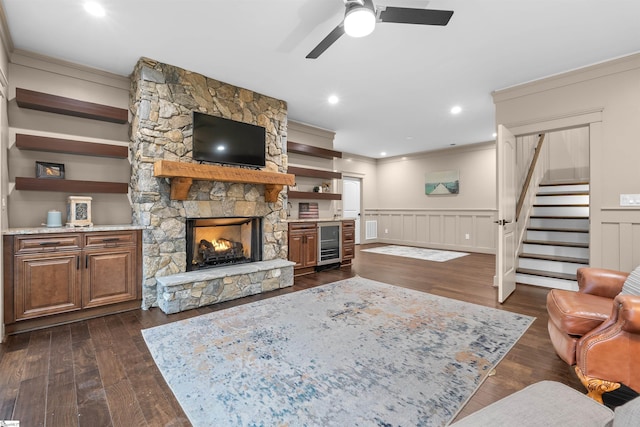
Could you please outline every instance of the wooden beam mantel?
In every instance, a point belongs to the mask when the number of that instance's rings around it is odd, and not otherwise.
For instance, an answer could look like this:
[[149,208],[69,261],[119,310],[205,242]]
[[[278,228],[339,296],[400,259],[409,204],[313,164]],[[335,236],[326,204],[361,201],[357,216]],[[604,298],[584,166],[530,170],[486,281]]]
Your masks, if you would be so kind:
[[171,178],[171,200],[186,200],[193,180],[197,180],[227,182],[257,184],[265,184],[265,202],[276,202],[279,194],[284,185],[293,185],[295,181],[295,175],[276,172],[210,165],[163,160],[159,160],[154,163],[154,176],[167,178]]

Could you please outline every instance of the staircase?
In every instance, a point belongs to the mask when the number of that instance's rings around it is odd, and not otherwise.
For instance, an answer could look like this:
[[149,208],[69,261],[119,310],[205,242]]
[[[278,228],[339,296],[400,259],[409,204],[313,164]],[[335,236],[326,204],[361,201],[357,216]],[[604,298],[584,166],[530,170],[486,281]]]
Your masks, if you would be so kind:
[[575,183],[558,185],[540,185],[533,208],[520,255],[516,272],[516,283],[572,290],[577,290],[576,272],[579,267],[588,266],[589,262],[589,183]]

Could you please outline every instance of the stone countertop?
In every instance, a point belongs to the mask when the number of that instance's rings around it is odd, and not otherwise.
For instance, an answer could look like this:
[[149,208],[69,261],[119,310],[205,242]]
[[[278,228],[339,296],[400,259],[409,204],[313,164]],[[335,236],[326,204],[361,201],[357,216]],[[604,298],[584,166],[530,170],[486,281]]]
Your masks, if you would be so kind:
[[42,234],[47,233],[51,234],[56,233],[94,232],[109,231],[138,230],[147,228],[149,227],[129,224],[125,224],[121,225],[96,225],[89,227],[69,227],[65,226],[57,227],[48,227],[44,226],[40,227],[22,228],[10,228],[2,231],[2,235],[19,235]]
[[306,219],[288,218],[283,222],[289,223],[310,222],[329,222],[340,221],[349,219],[353,219],[351,218],[347,218],[339,217],[337,218],[330,217],[326,218]]

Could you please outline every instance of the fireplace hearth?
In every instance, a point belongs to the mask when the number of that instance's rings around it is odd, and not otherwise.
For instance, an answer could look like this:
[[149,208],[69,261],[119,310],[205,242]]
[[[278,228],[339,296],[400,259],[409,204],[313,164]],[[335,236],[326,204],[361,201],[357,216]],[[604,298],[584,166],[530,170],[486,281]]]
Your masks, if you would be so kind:
[[197,270],[239,264],[261,261],[262,257],[262,217],[225,217],[223,218],[188,218],[186,224],[187,262],[187,271]]

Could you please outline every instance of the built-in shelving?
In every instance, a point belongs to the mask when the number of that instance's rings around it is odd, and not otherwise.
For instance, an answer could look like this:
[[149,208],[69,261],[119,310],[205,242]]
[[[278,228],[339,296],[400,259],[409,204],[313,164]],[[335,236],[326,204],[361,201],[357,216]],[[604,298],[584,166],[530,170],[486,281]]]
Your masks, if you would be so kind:
[[[306,155],[309,156],[330,159],[339,158],[343,157],[341,152],[314,146],[288,141],[287,146],[288,152]],[[288,166],[288,172],[297,176],[326,179],[342,179],[342,173],[332,171],[295,166]],[[342,200],[341,194],[320,192],[312,192],[288,190],[288,199],[336,200]]]
[[287,143],[287,151],[289,152],[318,157],[330,159],[337,158],[342,158],[342,154],[341,152],[323,148],[313,146],[294,142],[289,140]]
[[24,108],[91,119],[104,121],[113,123],[124,124],[128,122],[128,110],[126,109],[103,105],[45,93],[20,88],[16,88],[16,102],[19,107]]
[[109,144],[95,143],[64,139],[24,134],[16,134],[16,147],[21,150],[29,150],[93,156],[103,157],[124,158],[128,158],[128,147]]
[[75,193],[111,193],[126,194],[130,184],[126,183],[91,181],[85,181],[61,179],[35,178],[21,177],[15,177],[15,190],[40,191],[53,191]]
[[287,194],[288,194],[288,198],[293,199],[308,199],[329,200],[341,200],[341,194],[333,193],[308,192],[298,191],[293,191],[289,190]]
[[328,179],[342,179],[342,174],[338,172],[329,171],[295,166],[288,166],[288,173],[298,176],[310,177]]

